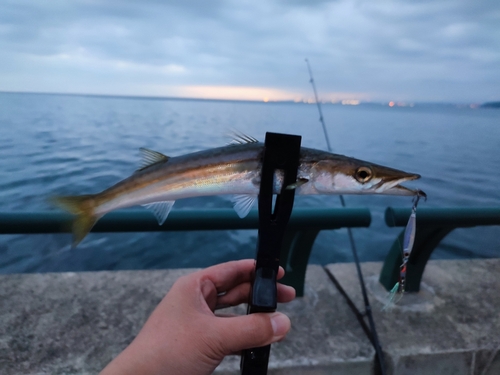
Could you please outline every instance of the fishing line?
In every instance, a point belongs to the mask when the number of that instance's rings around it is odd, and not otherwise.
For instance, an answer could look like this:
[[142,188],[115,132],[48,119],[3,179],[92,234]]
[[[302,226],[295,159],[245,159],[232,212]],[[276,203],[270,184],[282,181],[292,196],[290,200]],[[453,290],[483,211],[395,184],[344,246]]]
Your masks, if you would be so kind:
[[[351,228],[347,227],[348,235],[355,263],[362,294],[364,302],[365,310],[364,314],[360,312],[342,287],[339,288],[340,284],[336,279],[332,273],[327,270],[327,274],[337,287],[339,291],[344,297],[358,319],[363,329],[367,335],[375,350],[380,372],[382,375],[386,374],[385,364],[381,345],[377,333],[370,303],[367,294],[365,284],[355,243]],[[323,116],[311,68],[307,57],[305,60],[307,65],[310,77],[310,82],[313,88],[315,99],[320,116],[319,121],[321,122],[328,150],[330,153],[332,151]],[[363,315],[367,316],[370,328],[369,333],[363,318]],[[342,208],[346,207],[345,201],[343,195],[339,195]]]

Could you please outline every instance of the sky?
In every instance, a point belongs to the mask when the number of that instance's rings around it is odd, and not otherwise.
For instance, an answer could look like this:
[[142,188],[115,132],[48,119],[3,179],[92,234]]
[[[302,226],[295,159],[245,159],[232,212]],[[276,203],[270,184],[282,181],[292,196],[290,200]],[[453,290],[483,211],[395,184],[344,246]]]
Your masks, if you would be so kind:
[[500,100],[500,1],[450,0],[333,0],[270,0],[266,1],[176,0],[50,0],[1,0],[0,5],[0,91],[66,93],[111,95],[156,96],[269,101],[282,100],[309,101],[313,98],[305,58],[309,58],[321,101],[351,100],[374,101],[477,103]]

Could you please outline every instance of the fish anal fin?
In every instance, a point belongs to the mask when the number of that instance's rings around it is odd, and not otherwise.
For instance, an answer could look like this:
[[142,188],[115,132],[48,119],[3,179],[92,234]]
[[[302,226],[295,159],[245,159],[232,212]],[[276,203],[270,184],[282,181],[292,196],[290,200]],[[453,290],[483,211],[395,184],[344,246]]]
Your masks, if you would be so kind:
[[257,195],[249,195],[243,194],[245,195],[235,195],[231,200],[233,203],[233,207],[240,218],[243,218],[247,216],[258,197]]
[[142,156],[140,168],[136,171],[141,171],[153,165],[155,165],[167,162],[170,158],[162,153],[145,148],[140,148],[141,156]]
[[296,182],[291,184],[287,186],[286,187],[287,190],[292,190],[297,188],[309,182],[309,179],[305,178],[299,178]]
[[157,220],[159,225],[163,224],[167,218],[175,202],[176,201],[159,201],[161,202],[156,202],[142,205],[153,212]]
[[71,196],[55,197],[51,199],[54,204],[76,216],[72,226],[73,239],[72,248],[76,247],[85,237],[90,231],[100,217],[95,215],[94,212],[95,204],[93,195],[83,195],[81,196]]

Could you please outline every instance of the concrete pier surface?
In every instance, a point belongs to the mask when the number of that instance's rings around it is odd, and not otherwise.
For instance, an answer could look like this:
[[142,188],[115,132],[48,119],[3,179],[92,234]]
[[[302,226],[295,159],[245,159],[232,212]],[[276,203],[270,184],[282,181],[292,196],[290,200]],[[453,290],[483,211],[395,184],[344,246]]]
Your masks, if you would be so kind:
[[[194,271],[189,269],[173,270],[0,275],[0,374],[96,374],[132,340],[153,309],[179,276]],[[500,259],[433,261],[428,263],[423,279],[422,291],[415,295],[406,294],[398,303],[383,310],[388,295],[377,281],[382,263],[366,263],[362,265],[380,339],[386,358],[389,374],[500,375]],[[338,374],[373,374],[374,351],[354,315],[322,267],[312,265],[307,268],[305,296],[278,308],[291,317],[292,329],[285,340],[272,346],[269,374],[305,374],[309,375]],[[362,311],[360,289],[354,264],[327,265]],[[238,374],[239,357],[229,357],[216,370],[217,374]],[[245,307],[232,308],[231,312],[244,314]]]

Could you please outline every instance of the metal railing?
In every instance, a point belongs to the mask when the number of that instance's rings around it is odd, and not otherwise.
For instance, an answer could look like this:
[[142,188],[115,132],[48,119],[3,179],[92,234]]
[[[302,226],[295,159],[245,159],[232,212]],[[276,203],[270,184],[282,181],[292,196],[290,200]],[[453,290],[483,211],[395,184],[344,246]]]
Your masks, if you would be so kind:
[[[281,265],[287,270],[283,282],[295,287],[299,296],[303,295],[305,274],[312,247],[320,230],[333,230],[348,227],[368,227],[372,221],[369,209],[361,208],[309,209],[295,208],[292,214],[284,240],[281,252]],[[93,227],[92,232],[132,232],[258,229],[258,211],[251,211],[247,217],[240,219],[232,209],[213,209],[211,210],[180,210],[171,212],[167,221],[160,227],[152,214],[146,211],[118,211],[107,214]],[[456,228],[496,225],[500,225],[500,208],[419,208],[417,216],[417,230],[414,247],[407,267],[406,292],[419,292],[421,279],[427,263],[433,251],[444,237]],[[59,212],[33,212],[31,213],[0,213],[0,234],[34,234],[71,232],[72,215]],[[399,268],[402,262],[401,247],[404,230],[393,243],[385,260],[379,279],[386,289],[390,290],[399,279]],[[386,224],[390,227],[405,227],[411,212],[410,209],[388,207],[385,214]]]
[[[295,287],[298,296],[303,295],[305,274],[311,250],[318,233],[322,230],[332,230],[347,227],[368,227],[371,222],[370,210],[363,208],[309,209],[295,208],[293,212],[288,225],[281,252],[281,265],[286,269],[286,275],[282,282]],[[166,222],[160,227],[152,214],[146,211],[118,211],[110,213],[101,218],[93,228],[91,232],[129,232],[215,230],[258,229],[258,211],[251,211],[247,217],[240,219],[232,209],[211,210],[180,210],[171,212]],[[0,234],[37,234],[71,232],[72,216],[66,213],[54,212],[35,212],[31,213],[0,213]]]

